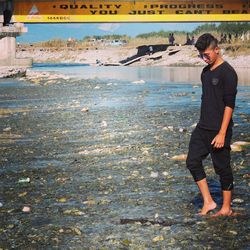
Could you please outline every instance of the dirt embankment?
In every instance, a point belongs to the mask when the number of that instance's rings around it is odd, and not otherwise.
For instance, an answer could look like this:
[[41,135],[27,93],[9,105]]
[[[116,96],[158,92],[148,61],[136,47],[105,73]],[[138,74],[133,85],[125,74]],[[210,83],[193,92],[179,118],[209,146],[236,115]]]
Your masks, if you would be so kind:
[[[23,58],[32,57],[35,63],[46,63],[50,62],[63,63],[84,63],[92,65],[96,65],[97,61],[103,64],[114,64],[120,61],[137,54],[137,48],[119,47],[95,48],[91,49],[75,48],[40,48],[36,47],[26,48],[19,48],[17,51],[17,58]],[[130,65],[136,66],[140,65],[147,66],[199,66],[206,65],[198,57],[197,51],[194,46],[169,46],[166,51],[157,52],[150,55],[146,55],[142,57],[137,61]],[[223,47],[222,52],[225,60],[226,60],[235,67],[249,67],[250,57],[249,53],[239,53]]]

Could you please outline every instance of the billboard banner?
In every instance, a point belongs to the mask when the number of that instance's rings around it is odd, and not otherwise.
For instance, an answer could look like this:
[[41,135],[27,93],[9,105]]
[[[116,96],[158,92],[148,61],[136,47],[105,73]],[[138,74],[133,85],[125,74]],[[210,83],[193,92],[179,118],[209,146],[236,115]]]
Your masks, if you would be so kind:
[[62,0],[50,1],[42,0],[38,1],[20,0],[16,0],[14,3],[14,13],[13,20],[16,22],[22,22],[26,23],[35,22],[39,23],[48,22],[120,22],[168,22],[213,21],[250,21],[250,2],[247,0],[234,0],[202,1],[196,0],[190,1],[186,0],[178,1],[108,1],[96,1]]

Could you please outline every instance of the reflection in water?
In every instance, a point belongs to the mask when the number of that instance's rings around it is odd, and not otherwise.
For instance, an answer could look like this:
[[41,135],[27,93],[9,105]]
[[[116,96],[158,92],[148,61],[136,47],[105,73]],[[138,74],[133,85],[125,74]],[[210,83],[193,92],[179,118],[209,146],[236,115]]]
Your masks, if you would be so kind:
[[[54,67],[52,65],[48,65],[48,67],[44,66],[38,68],[34,67],[35,70],[40,70],[57,71],[61,72],[70,76],[74,76],[86,79],[92,79],[97,78],[103,80],[116,80],[133,81],[142,79],[148,82],[166,82],[185,83],[200,84],[200,75],[203,67],[168,67],[164,66],[150,67],[119,67],[115,66],[105,67],[81,66],[67,67],[64,65],[61,67],[58,66]],[[250,71],[245,68],[235,68],[239,78],[239,85],[246,86],[250,86]]]

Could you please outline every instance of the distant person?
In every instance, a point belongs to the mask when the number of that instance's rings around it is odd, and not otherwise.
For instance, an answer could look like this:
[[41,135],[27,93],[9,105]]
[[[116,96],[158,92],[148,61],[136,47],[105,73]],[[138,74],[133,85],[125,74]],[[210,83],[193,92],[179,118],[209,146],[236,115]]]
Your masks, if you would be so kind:
[[227,34],[225,32],[223,39],[224,43],[227,43]]
[[245,39],[245,35],[244,32],[243,32],[240,38],[243,43]]
[[246,40],[249,41],[250,39],[250,32],[248,31],[247,30],[246,36]]
[[149,55],[152,55],[153,53],[153,46],[151,44],[149,47]]
[[219,43],[223,43],[224,35],[225,34],[221,33],[220,38],[220,39]]
[[173,40],[172,44],[174,45],[175,40],[174,33],[172,33],[172,42]]
[[96,65],[101,66],[104,64],[98,59],[96,59]]
[[172,45],[174,44],[175,39],[173,33],[170,33],[169,36],[169,44]]
[[173,45],[174,45],[175,38],[174,37],[174,33],[171,33],[170,36],[170,44]]
[[191,45],[195,45],[195,40],[194,36],[192,36],[191,43]]
[[219,176],[223,195],[223,204],[220,210],[212,216],[228,216],[233,215],[231,208],[231,200],[233,185],[233,176],[230,164],[230,143],[232,135],[232,129],[233,125],[232,116],[235,105],[235,101],[237,90],[237,83],[238,79],[235,70],[221,57],[217,39],[210,34],[207,33],[200,36],[196,42],[195,46],[199,52],[199,56],[208,64],[203,70],[201,75],[202,87],[202,96],[200,116],[199,122],[192,133],[189,145],[189,150],[186,162],[188,168],[199,188],[203,198],[203,206],[199,214],[204,216],[210,211],[215,209],[217,205],[211,196],[208,186],[202,162],[210,153],[212,160],[215,171]]
[[14,8],[13,1],[14,0],[0,0],[1,6],[1,11],[3,15],[3,26],[9,26],[10,24],[10,23],[12,16]]
[[188,33],[187,33],[186,37],[186,41],[185,45],[191,45],[191,43],[192,45],[191,40]]
[[228,43],[230,43],[231,45],[232,39],[232,34],[230,32],[228,35]]

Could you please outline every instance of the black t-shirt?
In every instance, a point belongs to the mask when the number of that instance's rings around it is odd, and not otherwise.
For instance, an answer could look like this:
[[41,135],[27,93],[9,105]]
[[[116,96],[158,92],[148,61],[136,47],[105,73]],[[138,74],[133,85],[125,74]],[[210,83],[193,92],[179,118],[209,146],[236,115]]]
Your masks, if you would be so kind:
[[[200,118],[198,126],[205,129],[214,130],[220,130],[224,114],[224,110],[226,106],[230,107],[234,110],[237,90],[237,86],[238,78],[236,73],[232,66],[225,61],[214,69],[215,70],[210,70],[211,66],[209,65],[204,68],[201,75],[202,86],[202,90]],[[229,128],[233,126],[232,118],[229,124]]]

